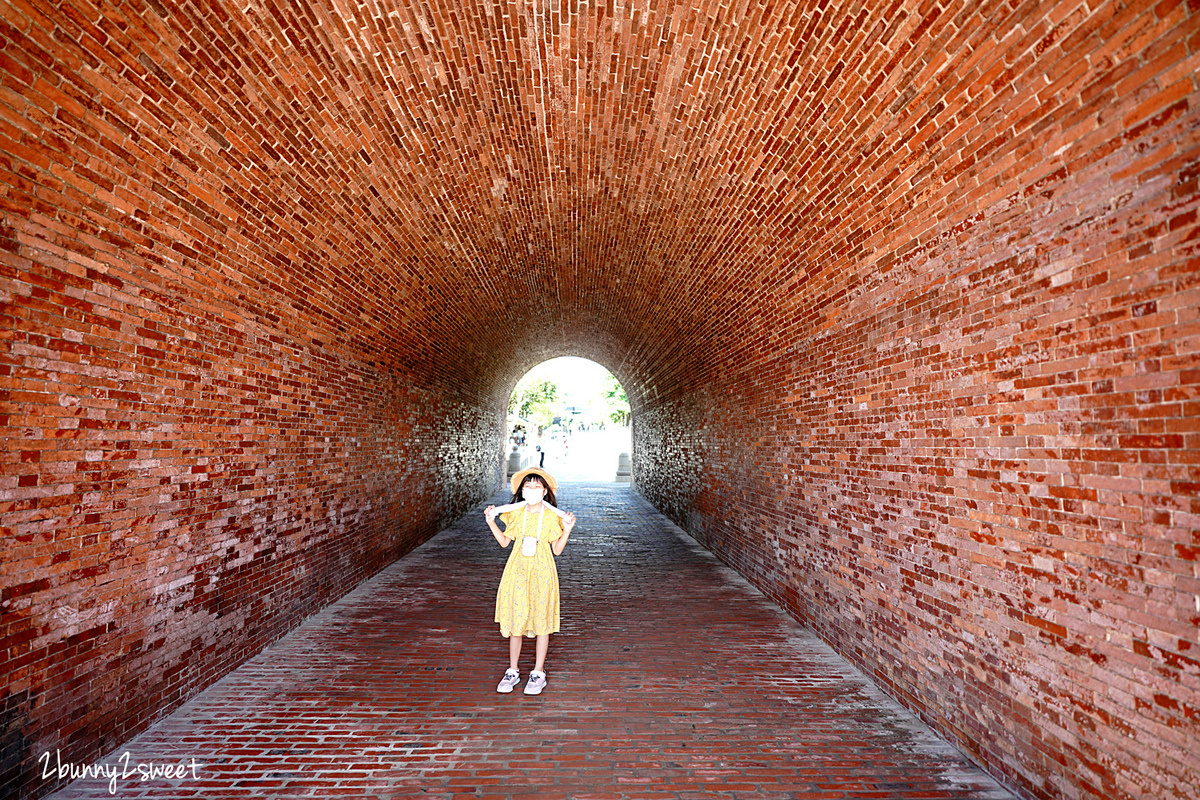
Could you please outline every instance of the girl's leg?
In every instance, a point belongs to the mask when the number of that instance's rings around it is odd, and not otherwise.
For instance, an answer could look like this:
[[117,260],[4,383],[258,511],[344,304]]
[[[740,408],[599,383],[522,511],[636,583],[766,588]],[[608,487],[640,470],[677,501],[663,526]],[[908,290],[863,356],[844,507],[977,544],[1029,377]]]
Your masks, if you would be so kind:
[[537,635],[536,646],[536,664],[534,669],[538,671],[544,671],[544,663],[548,649],[549,634]]
[[510,636],[510,667],[514,669],[519,669],[518,664],[519,658],[522,648],[522,637],[518,635]]

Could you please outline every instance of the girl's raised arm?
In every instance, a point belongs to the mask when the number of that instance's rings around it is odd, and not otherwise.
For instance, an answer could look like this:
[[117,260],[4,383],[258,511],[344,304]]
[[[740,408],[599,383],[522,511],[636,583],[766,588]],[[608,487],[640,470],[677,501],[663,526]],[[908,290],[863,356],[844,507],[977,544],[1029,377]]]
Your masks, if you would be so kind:
[[506,548],[512,539],[501,532],[495,521],[497,514],[496,507],[490,506],[485,509],[485,519],[489,528],[499,545]]

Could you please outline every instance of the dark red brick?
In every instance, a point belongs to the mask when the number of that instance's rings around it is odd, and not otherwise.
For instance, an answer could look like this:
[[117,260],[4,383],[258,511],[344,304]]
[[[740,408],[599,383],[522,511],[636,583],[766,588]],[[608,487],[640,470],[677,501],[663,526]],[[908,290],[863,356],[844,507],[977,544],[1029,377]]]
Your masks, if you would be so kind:
[[[497,485],[505,394],[526,369],[552,355],[586,355],[612,368],[629,390],[635,418],[634,470],[639,491],[993,772],[1029,797],[1174,798],[1197,781],[1195,697],[1181,643],[1195,638],[1197,432],[1197,116],[1197,3],[948,3],[580,6],[351,5],[207,3],[203,6],[0,3],[0,349],[3,587],[22,591],[6,609],[0,664],[22,737],[0,780],[28,771],[33,744],[61,743],[76,761],[141,729],[458,516]],[[66,691],[68,675],[113,675]]]
[[[536,697],[497,694],[493,689],[507,662],[507,645],[490,621],[495,585],[507,551],[478,544],[488,536],[480,507],[307,622],[127,746],[132,762],[177,763],[201,752],[200,780],[175,780],[169,790],[174,797],[253,797],[268,787],[281,796],[370,796],[419,794],[426,797],[636,798],[852,797],[1006,800],[1012,796],[877,690],[847,662],[696,546],[626,486],[563,483],[559,503],[581,519],[558,565],[563,595],[563,630],[550,639],[547,691]],[[80,780],[53,796],[57,799],[110,796],[106,780]],[[118,791],[166,791],[169,782],[122,779]],[[520,665],[526,677],[533,655],[526,647]],[[727,646],[735,630],[739,647]],[[1173,708],[1165,694],[1158,706]]]

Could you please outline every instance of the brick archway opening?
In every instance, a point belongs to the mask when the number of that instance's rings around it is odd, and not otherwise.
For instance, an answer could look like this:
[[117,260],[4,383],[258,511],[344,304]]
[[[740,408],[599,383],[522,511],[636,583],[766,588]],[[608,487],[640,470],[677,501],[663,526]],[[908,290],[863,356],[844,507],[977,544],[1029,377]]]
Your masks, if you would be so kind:
[[[628,468],[632,457],[629,410],[624,388],[606,367],[588,359],[561,356],[538,364],[525,373],[514,386],[507,406],[508,420],[505,431],[506,473],[511,473],[513,467],[540,465],[550,470],[559,481],[615,482],[623,453],[623,481],[627,483],[631,476]],[[529,393],[524,388],[529,381],[546,381],[553,387],[554,397],[544,402],[534,402],[539,393]],[[617,395],[611,398],[607,395],[614,385]]]

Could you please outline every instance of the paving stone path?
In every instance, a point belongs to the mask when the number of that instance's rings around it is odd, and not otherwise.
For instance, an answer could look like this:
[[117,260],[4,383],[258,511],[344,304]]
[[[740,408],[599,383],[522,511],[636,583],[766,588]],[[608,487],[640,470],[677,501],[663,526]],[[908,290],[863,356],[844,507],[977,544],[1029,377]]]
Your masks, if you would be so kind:
[[[102,762],[115,766],[117,796],[196,799],[270,797],[575,798],[845,798],[1010,800],[1011,795],[871,685],[831,650],[696,544],[636,494],[621,484],[563,484],[559,506],[576,512],[580,520],[559,566],[562,595],[562,632],[551,637],[546,691],[538,697],[494,692],[507,664],[507,644],[492,621],[494,594],[508,552],[495,545],[480,513],[473,513],[372,578]],[[112,797],[108,778],[78,780],[52,796],[57,799]],[[141,780],[136,767],[191,761],[200,766],[176,780]],[[522,679],[533,666],[533,642],[528,640],[522,655]]]

